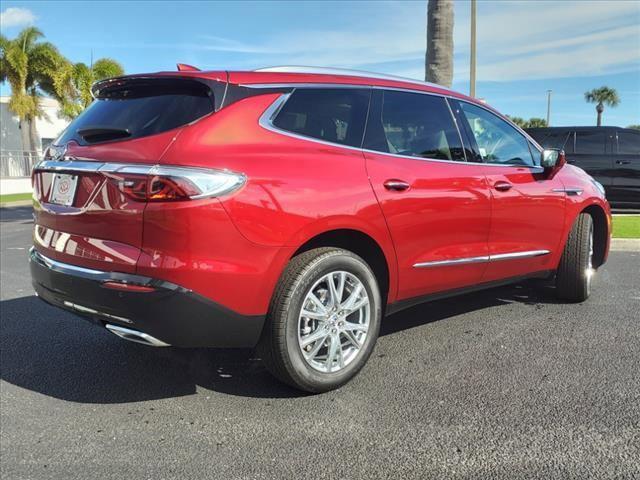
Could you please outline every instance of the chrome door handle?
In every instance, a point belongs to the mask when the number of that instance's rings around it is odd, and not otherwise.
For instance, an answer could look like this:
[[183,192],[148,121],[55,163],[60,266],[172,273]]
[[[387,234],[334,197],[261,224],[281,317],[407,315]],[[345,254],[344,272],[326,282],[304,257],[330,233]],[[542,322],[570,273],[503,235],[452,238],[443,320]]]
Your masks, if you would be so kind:
[[507,191],[511,189],[512,188],[512,184],[508,182],[504,181],[499,181],[494,184],[494,188],[499,191]]
[[631,161],[619,160],[618,161],[617,159],[616,164],[621,165],[626,165],[631,163]]
[[386,181],[385,181],[383,185],[387,190],[394,191],[403,191],[409,189],[410,185],[410,184],[404,181],[396,179],[390,179]]

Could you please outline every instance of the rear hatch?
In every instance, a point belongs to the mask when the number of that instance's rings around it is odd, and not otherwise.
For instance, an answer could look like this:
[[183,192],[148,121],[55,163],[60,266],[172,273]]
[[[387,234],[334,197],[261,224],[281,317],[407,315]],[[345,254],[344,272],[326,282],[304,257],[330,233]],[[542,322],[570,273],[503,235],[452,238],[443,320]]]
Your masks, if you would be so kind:
[[[143,214],[146,205],[147,181],[154,165],[162,164],[163,155],[184,126],[214,112],[216,107],[216,95],[225,84],[221,82],[171,76],[161,77],[128,77],[102,82],[93,88],[96,99],[80,116],[75,119],[47,151],[44,160],[34,169],[35,219],[34,241],[37,250],[54,260],[90,268],[133,273],[142,246]],[[164,189],[159,195],[169,194]],[[159,188],[167,187],[158,183]]]

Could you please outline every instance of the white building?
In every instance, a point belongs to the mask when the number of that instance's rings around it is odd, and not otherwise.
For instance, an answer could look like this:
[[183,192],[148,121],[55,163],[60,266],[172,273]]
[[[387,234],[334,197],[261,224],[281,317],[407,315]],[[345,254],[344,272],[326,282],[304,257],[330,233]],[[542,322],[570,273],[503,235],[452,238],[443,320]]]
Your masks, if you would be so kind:
[[29,191],[30,187],[29,177],[31,168],[34,162],[41,157],[44,150],[68,125],[69,121],[59,116],[59,105],[56,100],[44,97],[40,100],[45,116],[36,120],[36,128],[39,140],[39,144],[36,151],[29,151],[24,148],[20,131],[18,117],[8,109],[9,96],[0,96],[0,174],[1,182],[0,186],[1,194],[20,193]]

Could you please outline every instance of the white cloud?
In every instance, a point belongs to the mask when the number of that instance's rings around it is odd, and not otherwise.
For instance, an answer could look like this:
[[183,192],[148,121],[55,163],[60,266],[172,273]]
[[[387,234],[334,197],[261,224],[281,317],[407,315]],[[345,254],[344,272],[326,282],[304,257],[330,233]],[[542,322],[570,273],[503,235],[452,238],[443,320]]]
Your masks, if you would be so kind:
[[[508,81],[522,79],[589,76],[640,69],[640,1],[607,1],[519,2],[480,2],[478,14],[478,80],[483,81]],[[380,16],[377,10],[364,20],[354,23],[349,30],[292,30],[268,36],[252,45],[216,38],[211,44],[202,43],[199,49],[247,53],[233,60],[235,69],[270,64],[315,65],[371,69],[420,79],[424,76],[425,26],[426,8],[424,4],[389,4],[390,15]],[[455,81],[468,78],[469,26],[468,4],[461,2],[456,10],[454,37],[455,51]]]
[[0,13],[0,24],[2,28],[18,27],[32,25],[35,21],[37,17],[29,9],[10,7]]
[[[640,1],[563,0],[559,1],[478,1],[478,81],[507,81],[525,79],[591,76],[609,73],[640,70]],[[243,69],[271,65],[317,65],[371,70],[423,79],[426,36],[426,2],[372,2],[367,9],[367,14],[354,19],[347,27],[330,16],[314,23],[327,26],[323,28],[305,28],[276,25],[272,32],[256,33],[252,41],[203,35],[191,41],[171,44],[163,43],[125,44],[122,48],[161,48],[193,54],[192,61],[204,68],[226,67]],[[467,81],[469,58],[469,2],[456,2],[454,35],[455,55],[454,82]]]

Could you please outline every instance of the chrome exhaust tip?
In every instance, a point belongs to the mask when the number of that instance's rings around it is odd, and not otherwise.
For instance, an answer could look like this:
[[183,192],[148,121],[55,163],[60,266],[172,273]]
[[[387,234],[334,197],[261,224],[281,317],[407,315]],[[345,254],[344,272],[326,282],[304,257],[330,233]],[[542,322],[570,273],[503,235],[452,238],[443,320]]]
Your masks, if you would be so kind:
[[123,339],[134,342],[156,347],[167,347],[171,345],[143,332],[111,324],[106,324],[105,326],[109,331]]

